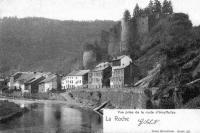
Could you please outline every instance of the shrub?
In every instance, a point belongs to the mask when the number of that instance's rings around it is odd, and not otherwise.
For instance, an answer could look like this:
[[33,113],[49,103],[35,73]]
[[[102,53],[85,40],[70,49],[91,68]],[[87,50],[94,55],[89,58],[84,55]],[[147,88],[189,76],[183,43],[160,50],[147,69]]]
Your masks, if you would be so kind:
[[200,96],[194,98],[193,99],[186,103],[184,107],[182,108],[200,108]]

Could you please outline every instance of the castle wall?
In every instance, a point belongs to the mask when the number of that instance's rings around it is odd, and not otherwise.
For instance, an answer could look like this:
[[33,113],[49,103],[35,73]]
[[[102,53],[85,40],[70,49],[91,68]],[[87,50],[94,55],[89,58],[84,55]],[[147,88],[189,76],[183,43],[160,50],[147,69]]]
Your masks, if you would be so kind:
[[137,31],[140,36],[149,32],[149,17],[147,16],[143,17],[141,17],[137,18]]

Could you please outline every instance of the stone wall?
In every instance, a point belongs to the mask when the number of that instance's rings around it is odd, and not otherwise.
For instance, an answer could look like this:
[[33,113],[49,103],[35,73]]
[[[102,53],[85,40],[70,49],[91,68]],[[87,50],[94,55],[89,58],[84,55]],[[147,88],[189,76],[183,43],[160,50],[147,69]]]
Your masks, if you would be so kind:
[[95,102],[102,103],[109,100],[113,106],[117,107],[115,108],[132,109],[137,108],[141,109],[142,108],[146,108],[146,99],[147,99],[145,95],[144,96],[144,91],[138,89],[135,89],[131,90],[125,90],[127,91],[121,90],[92,90],[80,90],[72,91],[71,94],[75,97],[80,99],[87,100]]

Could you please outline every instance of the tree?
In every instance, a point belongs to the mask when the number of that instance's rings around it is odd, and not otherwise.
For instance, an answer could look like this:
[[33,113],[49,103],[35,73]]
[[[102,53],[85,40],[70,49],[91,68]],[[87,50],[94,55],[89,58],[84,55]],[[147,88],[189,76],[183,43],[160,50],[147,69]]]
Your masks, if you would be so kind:
[[134,9],[133,14],[134,17],[138,17],[140,14],[140,8],[138,4],[137,3]]
[[171,1],[165,0],[163,1],[162,12],[164,14],[172,14],[173,13],[173,9]]
[[152,9],[154,4],[153,5],[153,1],[151,0],[150,0],[148,5],[149,6],[147,7]]
[[160,1],[158,0],[156,0],[154,1],[153,12],[156,13],[160,14],[161,12],[162,7]]
[[[191,22],[189,19],[188,15],[181,13],[175,13],[177,14],[173,14],[170,18],[169,16],[167,23],[165,25],[165,29],[162,30],[166,32],[164,38],[160,41],[164,44],[161,51],[169,58],[173,58],[181,55],[189,46],[191,38],[192,23]],[[171,39],[166,39],[169,38]]]
[[166,14],[168,11],[167,12],[168,8],[168,2],[169,1],[165,0],[163,1],[162,12],[162,13]]
[[127,21],[131,19],[131,16],[129,10],[125,10],[124,15],[124,20]]
[[152,0],[150,0],[148,6],[148,10],[150,16],[153,12],[153,9],[154,5]]
[[172,14],[173,12],[173,8],[172,3],[173,2],[169,1],[169,9],[168,10],[169,14]]

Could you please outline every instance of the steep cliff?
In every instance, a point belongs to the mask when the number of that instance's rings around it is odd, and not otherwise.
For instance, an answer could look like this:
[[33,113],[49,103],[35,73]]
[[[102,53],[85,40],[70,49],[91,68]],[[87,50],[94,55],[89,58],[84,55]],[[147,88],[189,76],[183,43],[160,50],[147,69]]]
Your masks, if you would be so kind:
[[[198,27],[193,27],[189,18],[186,14],[180,13],[177,13],[161,19],[155,27],[153,27],[146,39],[146,47],[142,56],[137,59],[136,63],[141,69],[142,74],[145,78],[140,81],[147,85],[147,89],[150,90],[154,87],[157,87],[158,89],[155,94],[151,96],[151,102],[155,104],[159,108],[175,108],[190,107],[194,108],[194,106],[198,107],[198,96],[200,95],[199,84],[200,86],[199,73],[200,41],[200,37],[199,35],[200,31]],[[155,68],[157,64],[161,65],[159,71],[154,75],[148,72]],[[189,106],[189,103],[194,105]],[[191,99],[196,98],[193,100]]]

